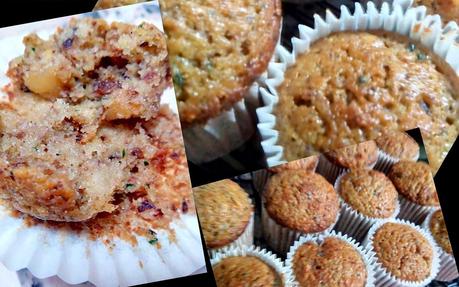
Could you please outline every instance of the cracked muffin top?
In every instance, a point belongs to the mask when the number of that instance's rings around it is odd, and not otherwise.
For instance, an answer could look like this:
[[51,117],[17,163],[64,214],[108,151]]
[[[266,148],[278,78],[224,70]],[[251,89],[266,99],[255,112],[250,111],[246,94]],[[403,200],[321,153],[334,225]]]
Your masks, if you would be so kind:
[[449,65],[429,52],[426,48],[399,35],[379,31],[369,32],[342,32],[329,35],[314,42],[308,51],[296,57],[296,63],[286,69],[283,83],[276,89],[280,98],[274,110],[276,117],[276,128],[279,132],[279,143],[284,149],[284,156],[289,161],[379,137],[385,130],[407,130],[419,127],[423,136],[432,170],[437,170],[459,133],[458,77]]
[[378,157],[378,150],[375,141],[367,141],[365,142],[329,151],[324,154],[328,160],[337,165],[344,168],[360,168],[369,167],[377,161]]
[[335,223],[339,210],[339,201],[338,196],[333,187],[325,178],[318,174],[300,170],[286,170],[278,173],[269,178],[264,196],[264,206],[270,217],[279,224],[288,228],[306,233],[312,233],[321,232],[325,230]]
[[236,287],[242,286],[261,287],[279,287],[283,286],[282,279],[280,275],[269,265],[257,257],[253,256],[231,256],[223,259],[218,263],[212,267],[216,280],[217,286]]
[[394,184],[400,194],[410,201],[420,205],[431,206],[439,206],[439,201],[438,196],[432,174],[430,167],[427,163],[423,162],[400,161],[392,166],[388,176]]
[[230,243],[237,239],[245,230],[249,222],[252,215],[253,209],[250,199],[245,191],[236,183],[228,179],[197,187],[193,189],[198,215],[205,240],[208,248],[216,248],[221,247]]
[[300,286],[317,287],[348,286],[362,287],[366,285],[367,273],[365,264],[359,252],[350,244],[343,240],[333,237],[328,237],[320,244],[310,242],[306,242],[297,249],[293,256],[292,265],[295,278]]
[[419,154],[420,148],[416,141],[405,132],[399,131],[390,131],[383,134],[383,135],[375,139],[375,141],[379,149],[380,149],[388,155],[400,160],[406,160],[417,161]]
[[387,218],[393,216],[398,203],[398,193],[391,181],[382,173],[374,170],[362,169],[354,169],[342,176],[338,187],[337,188],[342,199],[353,209],[366,216],[373,218]]
[[311,172],[315,172],[317,166],[319,161],[319,156],[311,156],[306,158],[293,161],[283,164],[270,168],[268,170],[274,173],[277,173],[283,170],[292,170],[296,169],[303,170]]
[[168,46],[172,72],[182,125],[186,127],[199,123],[204,123],[210,118],[218,116],[221,112],[230,109],[237,101],[241,100],[254,80],[265,70],[272,56],[279,34],[281,14],[281,0],[255,1],[229,0],[223,4],[217,1],[205,0],[184,1],[180,0],[161,0],[160,3],[165,32],[168,38]]
[[447,253],[452,255],[453,253],[451,244],[449,238],[448,233],[443,215],[442,216],[442,212],[439,208],[439,210],[435,211],[432,216],[428,227],[435,240],[440,247]]
[[408,281],[421,281],[425,279],[430,275],[434,254],[433,248],[426,238],[419,232],[409,225],[389,222],[384,224],[375,232],[373,240],[373,248],[378,260],[387,271],[397,278]]

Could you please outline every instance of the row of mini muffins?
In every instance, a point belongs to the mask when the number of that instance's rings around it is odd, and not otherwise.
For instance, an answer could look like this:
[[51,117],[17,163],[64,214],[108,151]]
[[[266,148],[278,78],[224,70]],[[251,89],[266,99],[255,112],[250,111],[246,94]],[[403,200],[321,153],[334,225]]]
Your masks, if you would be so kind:
[[372,227],[365,239],[363,245],[347,235],[333,231],[318,235],[303,235],[290,247],[285,263],[274,254],[264,249],[252,246],[225,248],[216,253],[212,259],[213,272],[218,286],[239,286],[243,283],[247,286],[320,286],[324,287],[333,286],[353,286],[357,287],[378,286],[408,286],[412,287],[425,286],[433,280],[447,280],[453,276],[458,275],[453,256],[446,264],[442,258],[444,251],[437,246],[438,239],[431,236],[431,230],[426,230],[412,223],[402,220],[392,219],[380,222]]

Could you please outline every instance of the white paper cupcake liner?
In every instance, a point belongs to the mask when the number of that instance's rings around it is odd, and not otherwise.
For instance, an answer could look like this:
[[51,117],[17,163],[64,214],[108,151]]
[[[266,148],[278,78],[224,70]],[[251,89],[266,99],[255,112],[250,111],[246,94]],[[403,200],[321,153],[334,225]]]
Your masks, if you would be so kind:
[[[380,149],[378,149],[378,159],[376,164],[374,167],[374,169],[382,172],[387,174],[390,170],[394,164],[400,161],[400,159],[396,157],[390,155]],[[415,162],[418,161],[419,157],[419,151],[411,160]]]
[[[323,175],[330,183],[334,184],[339,176],[340,176],[349,171],[349,169],[347,168],[341,167],[331,162],[325,155],[321,154],[319,158],[319,164],[318,162],[317,172]],[[373,169],[374,167],[377,163],[377,161],[376,161],[368,166],[369,169]]]
[[215,257],[216,254],[226,248],[233,248],[240,247],[249,246],[253,245],[254,233],[254,214],[253,211],[249,221],[244,231],[237,239],[230,243],[222,247],[209,249],[208,250],[209,253],[211,258]]
[[424,219],[425,219],[429,212],[438,208],[438,206],[425,206],[414,203],[410,201],[403,196],[399,194],[400,210],[400,211],[397,217],[397,218],[407,220],[413,222],[417,224],[421,224]]
[[[396,204],[396,208],[393,214],[388,218],[373,218],[366,216],[355,210],[349,205],[340,197],[341,206],[340,217],[334,228],[335,230],[340,231],[354,238],[360,242],[362,242],[368,231],[373,225],[383,220],[396,218],[400,210],[398,199]],[[346,173],[339,176],[336,181],[334,187],[336,191],[340,194],[339,189],[340,183],[342,178]]]
[[[306,234],[306,233],[288,228],[283,226],[279,224],[273,219],[269,215],[267,211],[264,206],[264,203],[262,203],[261,216],[262,214],[262,228],[263,236],[269,246],[276,252],[281,255],[286,255],[290,247],[293,243],[296,240],[302,235]],[[309,233],[317,235],[324,234],[330,232],[334,227],[340,216],[339,211],[334,223],[329,226],[328,228],[321,232],[313,233]]]
[[[236,256],[253,256],[258,258],[273,268],[281,277],[283,281],[285,287],[290,287],[292,284],[292,279],[291,274],[287,268],[284,265],[283,261],[279,258],[273,253],[265,249],[261,249],[260,247],[256,247],[252,245],[252,246],[226,248],[219,252],[210,260],[213,267],[224,259],[224,258]],[[246,270],[253,272],[257,272],[257,270]]]
[[[394,286],[411,287],[421,287],[425,286],[435,279],[440,267],[439,249],[432,236],[420,227],[408,221],[397,219],[390,219],[379,222],[372,226],[364,240],[363,244],[369,252],[371,252],[375,255],[373,258],[374,262],[372,263],[376,266],[375,279],[375,285],[378,286],[390,287]],[[392,275],[379,261],[376,253],[374,253],[373,246],[373,240],[375,232],[384,224],[390,222],[397,223],[410,226],[420,233],[427,239],[431,246],[433,251],[433,258],[430,275],[422,281],[414,282],[416,281],[407,281],[399,279]]]
[[289,268],[293,281],[293,286],[299,286],[298,282],[295,279],[295,275],[293,269],[293,259],[296,252],[299,247],[306,243],[311,242],[318,244],[322,244],[325,239],[331,237],[337,238],[346,242],[353,246],[355,250],[359,252],[366,267],[367,275],[367,279],[365,287],[371,287],[375,286],[375,275],[374,254],[370,252],[360,245],[356,240],[349,236],[345,234],[338,232],[332,231],[327,233],[319,235],[308,235],[302,236],[291,246],[289,251],[287,255],[285,264],[287,268]]
[[410,1],[400,0],[391,4],[383,3],[379,9],[373,2],[368,1],[366,9],[356,2],[354,14],[351,14],[346,6],[341,6],[341,15],[338,19],[328,9],[324,19],[318,15],[314,15],[314,29],[303,25],[298,25],[299,37],[292,38],[293,51],[291,53],[281,46],[276,47],[276,55],[271,62],[268,68],[268,76],[260,85],[259,93],[263,106],[256,110],[258,122],[257,127],[262,140],[261,145],[266,157],[267,165],[274,166],[284,161],[283,148],[278,142],[279,132],[275,129],[276,117],[273,112],[278,100],[277,87],[283,82],[285,70],[294,63],[297,56],[307,52],[312,43],[334,32],[343,31],[359,31],[382,30],[388,31],[403,35],[420,42],[452,67],[455,72],[459,75],[459,47],[457,38],[459,34],[457,24],[453,22],[442,28],[441,18],[437,15],[426,15],[426,7],[410,7]]
[[[435,279],[439,281],[450,281],[455,279],[459,277],[459,274],[455,259],[453,255],[446,252],[437,244],[439,248],[438,248],[440,255],[440,264],[439,271]],[[435,211],[440,210],[438,209],[433,210],[428,214],[426,218],[422,224],[422,228],[430,233],[430,222]]]

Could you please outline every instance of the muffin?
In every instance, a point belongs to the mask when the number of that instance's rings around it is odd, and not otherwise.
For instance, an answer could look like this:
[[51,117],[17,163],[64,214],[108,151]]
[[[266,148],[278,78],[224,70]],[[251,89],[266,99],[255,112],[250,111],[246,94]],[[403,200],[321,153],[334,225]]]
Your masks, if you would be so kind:
[[369,274],[366,260],[364,260],[364,253],[363,248],[357,249],[349,238],[344,236],[342,237],[334,235],[330,236],[325,235],[323,239],[302,237],[298,243],[297,241],[288,255],[287,266],[291,267],[294,279],[298,286],[324,286],[353,286],[358,287],[371,286],[372,278],[373,274]]
[[401,206],[399,217],[405,219],[418,223],[424,219],[428,212],[439,205],[439,201],[432,175],[431,170],[428,164],[424,162],[401,161],[393,165],[388,175],[401,196],[400,200]]
[[[161,148],[150,137],[156,136],[155,125],[163,126],[161,119],[165,114],[159,110],[160,97],[170,81],[167,76],[167,53],[164,37],[152,24],[145,23],[139,26],[117,23],[108,24],[102,19],[83,18],[70,20],[68,26],[59,30],[47,40],[42,40],[35,33],[24,38],[25,54],[11,61],[7,73],[12,82],[5,88],[8,94],[8,100],[0,109],[0,197],[15,209],[40,219],[59,221],[80,221],[87,220],[102,212],[114,212],[118,207],[115,199],[142,190],[141,194],[149,192],[144,186],[150,183],[151,178],[158,178],[156,164],[152,164]],[[169,164],[169,151],[163,151],[164,165]]]
[[311,156],[306,158],[297,160],[283,164],[273,167],[269,168],[269,171],[273,173],[277,173],[282,171],[285,170],[297,170],[295,169],[311,172],[315,172],[315,170],[318,164],[319,160],[319,156]]
[[378,263],[376,284],[389,280],[396,284],[403,286],[410,284],[409,286],[424,286],[432,281],[438,270],[438,256],[437,251],[431,238],[415,225],[406,223],[402,221],[393,221],[376,225],[369,231],[368,243],[367,247],[375,253],[376,262]]
[[252,245],[253,240],[253,208],[247,193],[236,183],[228,179],[220,181],[197,187],[193,189],[198,215],[207,248],[214,250],[228,246]]
[[301,170],[284,170],[272,176],[267,183],[266,190],[263,194],[263,208],[262,212],[263,228],[267,242],[272,248],[281,253],[286,253],[288,248],[299,235],[303,233],[320,233],[332,229],[337,219],[339,212],[339,201],[338,196],[333,187],[327,180],[320,175]]
[[455,0],[415,0],[413,5],[418,6],[422,5],[426,7],[428,14],[438,14],[441,16],[442,20],[445,24],[450,21],[459,22],[459,1]]
[[148,0],[98,0],[94,8],[94,10],[108,9],[109,8],[118,7],[133,4],[145,2],[150,1]]
[[445,221],[443,217],[441,209],[437,209],[429,214],[423,224],[423,227],[430,232],[435,241],[440,248],[440,269],[438,274],[435,280],[444,281],[451,281],[459,276],[451,244],[446,227]]
[[357,239],[362,239],[371,226],[379,219],[391,218],[395,218],[399,210],[398,195],[397,191],[391,181],[382,173],[374,170],[362,169],[352,169],[337,180],[335,187],[343,202],[340,219],[336,225],[336,229],[344,232]]
[[386,154],[396,159],[401,160],[406,160],[417,161],[419,156],[420,148],[416,141],[405,132],[397,131],[389,131],[391,132],[386,132],[381,136],[375,139],[378,148]]
[[376,138],[388,130],[408,130],[419,126],[425,140],[427,152],[433,171],[437,170],[459,133],[459,123],[457,103],[458,78],[453,70],[445,63],[430,53],[422,46],[394,33],[373,31],[375,32],[340,32],[331,34],[312,43],[310,49],[296,56],[295,62],[286,69],[283,82],[276,88],[279,102],[273,106],[273,113],[276,117],[275,128],[279,133],[277,144],[283,147],[284,156],[288,161]]

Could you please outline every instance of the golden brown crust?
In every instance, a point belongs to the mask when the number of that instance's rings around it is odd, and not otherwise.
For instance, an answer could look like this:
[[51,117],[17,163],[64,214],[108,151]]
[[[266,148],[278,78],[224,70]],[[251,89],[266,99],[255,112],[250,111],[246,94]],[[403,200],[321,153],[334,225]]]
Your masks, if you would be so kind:
[[204,123],[210,118],[217,116],[223,111],[227,110],[243,97],[252,83],[266,68],[272,56],[279,34],[281,11],[281,0],[258,1],[252,0],[248,1],[236,0],[226,1],[224,5],[218,1],[204,0],[183,1],[179,0],[165,0],[160,2],[165,31],[168,37],[168,48],[182,125],[186,127],[199,123]]
[[283,286],[281,277],[276,272],[273,268],[258,258],[253,256],[231,256],[224,259],[212,267],[215,277],[217,286],[236,287],[244,286],[259,287],[278,287]]
[[309,242],[305,243],[298,248],[293,257],[293,270],[296,281],[302,286],[315,287],[350,286],[361,287],[365,286],[368,274],[367,273],[365,264],[359,252],[352,247],[349,243],[337,238],[329,237],[324,240],[322,244],[311,243]]
[[444,251],[449,254],[453,255],[452,247],[449,238],[444,218],[443,217],[442,212],[439,208],[439,210],[435,211],[432,216],[429,225],[429,229],[434,238],[437,243],[442,249]]
[[405,132],[397,131],[390,131],[385,133],[381,136],[375,139],[376,144],[382,151],[391,156],[398,159],[403,160],[407,160],[416,161],[419,155],[420,148],[416,141]]
[[283,170],[296,170],[294,169],[302,170],[310,172],[315,172],[317,166],[319,161],[319,156],[311,156],[306,158],[293,161],[270,168],[268,169],[273,173],[277,173]]
[[378,151],[375,141],[367,141],[365,142],[349,146],[342,148],[329,151],[324,154],[331,162],[341,167],[348,168],[360,168],[369,167],[377,161],[378,157]]
[[339,210],[339,200],[337,194],[330,183],[324,178],[321,175],[300,170],[286,170],[273,175],[268,181],[264,197],[265,207],[270,217],[279,224],[288,228],[308,233],[322,232],[331,226],[336,220]]
[[219,248],[232,242],[238,238],[245,230],[249,222],[253,212],[253,208],[246,192],[236,183],[228,179],[197,187],[193,189],[202,231],[208,248]]
[[387,218],[393,215],[397,207],[398,195],[397,191],[390,180],[382,173],[374,170],[360,169],[354,169],[342,177],[338,189],[338,191],[344,201],[353,209],[366,216],[373,218]]
[[423,5],[426,6],[428,14],[439,14],[442,18],[443,23],[447,23],[451,21],[459,22],[459,0],[415,0],[413,4],[415,6]]
[[438,196],[430,167],[427,163],[422,162],[400,161],[392,166],[388,176],[394,184],[400,194],[410,201],[420,205],[431,206],[439,206],[439,201]]
[[283,83],[278,87],[279,101],[274,110],[276,117],[276,128],[279,132],[279,144],[284,147],[284,156],[289,161],[379,137],[385,130],[407,130],[419,127],[425,141],[428,157],[433,170],[437,170],[459,133],[458,101],[457,86],[458,77],[448,64],[429,53],[419,43],[411,43],[404,37],[378,31],[370,32],[344,32],[332,34],[313,43],[309,51],[297,57],[295,64],[286,70]]
[[109,8],[118,7],[133,4],[145,2],[150,1],[151,0],[98,0],[94,8],[94,10],[108,9]]
[[429,276],[432,267],[433,257],[433,248],[425,237],[415,229],[405,224],[391,223],[386,223],[378,229],[374,235],[373,244],[374,250],[379,261],[383,266],[387,270],[396,277],[403,280],[412,281],[419,281],[423,280]]

